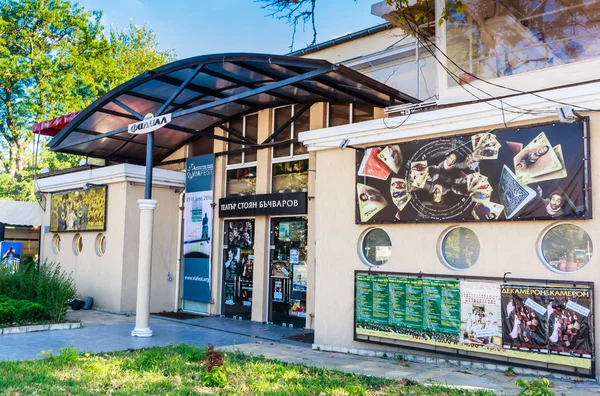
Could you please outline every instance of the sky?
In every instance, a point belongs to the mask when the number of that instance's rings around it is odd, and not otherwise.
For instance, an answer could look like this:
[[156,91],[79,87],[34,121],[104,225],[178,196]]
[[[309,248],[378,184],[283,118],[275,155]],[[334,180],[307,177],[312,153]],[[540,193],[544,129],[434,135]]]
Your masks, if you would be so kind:
[[[282,54],[288,53],[293,29],[283,21],[266,16],[270,13],[253,0],[76,0],[80,5],[89,10],[103,10],[102,24],[106,27],[127,28],[131,19],[136,26],[145,24],[154,30],[161,50],[173,49],[178,59],[207,54],[230,52],[248,52]],[[383,19],[370,14],[370,6],[379,1],[373,0],[317,0],[316,7],[317,42],[323,42],[353,32],[383,23]],[[307,25],[305,33],[300,26],[296,39],[294,50],[304,48],[312,39],[312,28]]]

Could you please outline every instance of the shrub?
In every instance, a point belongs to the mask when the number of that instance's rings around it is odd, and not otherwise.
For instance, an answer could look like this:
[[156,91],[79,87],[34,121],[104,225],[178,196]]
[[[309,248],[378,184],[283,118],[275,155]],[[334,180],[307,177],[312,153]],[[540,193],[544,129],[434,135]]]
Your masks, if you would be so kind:
[[16,300],[6,296],[0,296],[0,324],[19,323],[26,323],[45,319],[45,310],[42,305],[25,300]]
[[208,343],[207,348],[206,358],[207,362],[207,371],[212,372],[214,368],[219,367],[223,365],[224,358],[224,354],[214,349],[214,345]]
[[11,271],[5,268],[0,268],[0,295],[4,295],[17,300],[25,300],[39,304],[43,307],[46,317],[53,322],[61,322],[65,320],[68,305],[68,301],[76,297],[76,290],[74,281],[70,275],[61,270],[59,264],[46,262],[41,265],[38,272],[34,265],[26,265],[20,266],[19,270],[11,273]]
[[519,395],[526,396],[553,396],[556,394],[548,389],[553,386],[552,382],[545,378],[537,379],[530,382],[524,379],[517,379],[516,383],[521,389]]
[[227,385],[227,379],[226,375],[223,371],[221,366],[213,367],[215,368],[205,374],[202,379],[202,385],[210,387],[219,387],[221,388]]

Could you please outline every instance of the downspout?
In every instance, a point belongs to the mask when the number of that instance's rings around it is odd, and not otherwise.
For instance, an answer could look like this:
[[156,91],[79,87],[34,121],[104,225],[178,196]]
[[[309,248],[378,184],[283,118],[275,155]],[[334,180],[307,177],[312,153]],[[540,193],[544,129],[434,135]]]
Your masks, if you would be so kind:
[[184,199],[184,193],[180,193],[179,200],[179,213],[178,217],[177,240],[177,253],[176,266],[175,283],[174,306],[174,312],[177,312],[179,308],[179,299],[180,293],[179,289],[181,272],[182,258],[182,225],[183,221]]

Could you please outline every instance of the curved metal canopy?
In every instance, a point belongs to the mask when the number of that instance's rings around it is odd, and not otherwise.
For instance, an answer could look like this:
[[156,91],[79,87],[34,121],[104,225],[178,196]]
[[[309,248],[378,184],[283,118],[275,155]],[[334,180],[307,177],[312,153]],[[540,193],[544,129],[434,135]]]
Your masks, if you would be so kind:
[[171,121],[155,132],[153,163],[158,163],[189,142],[202,137],[217,139],[260,148],[261,144],[252,141],[224,126],[229,133],[229,137],[214,135],[213,128],[245,115],[264,109],[291,104],[310,104],[318,102],[357,103],[381,107],[418,102],[418,100],[342,65],[333,65],[329,61],[262,54],[218,54],[180,60],[146,72],[110,91],[85,109],[48,143],[52,150],[107,159],[119,162],[144,163],[147,136],[127,133],[128,125],[142,120],[146,114],[171,114]]

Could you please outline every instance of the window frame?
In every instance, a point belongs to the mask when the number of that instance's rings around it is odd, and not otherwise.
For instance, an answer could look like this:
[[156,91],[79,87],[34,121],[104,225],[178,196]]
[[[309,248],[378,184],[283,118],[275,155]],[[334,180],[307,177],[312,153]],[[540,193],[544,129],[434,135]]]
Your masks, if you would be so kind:
[[[246,167],[255,166],[258,160],[250,161],[246,162],[246,152],[242,152],[242,159],[241,163],[231,164],[229,162],[229,154],[226,155],[226,169],[231,169],[242,168]],[[243,129],[241,132],[244,137],[246,137],[247,131],[247,118],[254,116],[258,117],[258,112],[254,112],[256,113],[249,114],[242,117]],[[231,143],[227,142],[227,150],[229,150]],[[223,131],[227,133],[227,137],[231,137],[228,131]],[[246,145],[242,145],[241,149],[247,147]],[[230,122],[227,122],[227,126],[230,127]]]
[[[297,144],[303,145],[299,142],[293,143],[292,141],[289,145],[289,149],[290,155],[283,157],[275,157],[275,147],[272,148],[271,153],[271,164],[275,163],[286,162],[294,160],[302,159],[306,159],[309,157],[309,153],[301,154],[294,154],[294,145]],[[271,133],[275,132],[275,116],[276,110],[291,106],[291,112],[292,118],[296,113],[296,107],[300,104],[293,104],[291,105],[286,105],[275,107],[272,110],[271,118],[272,124],[272,128]],[[291,129],[291,139],[297,139],[295,128],[296,120],[290,125]],[[310,109],[307,110],[310,118]],[[310,131],[310,124],[309,129]]]
[[[455,225],[448,228],[443,231],[438,240],[437,249],[438,257],[442,264],[447,268],[453,271],[465,271],[470,269],[476,266],[479,261],[481,255],[482,249],[482,245],[480,239],[472,228],[468,227],[464,225]],[[477,258],[474,263],[470,266],[465,268],[459,268],[455,267],[449,263],[445,256],[444,251],[444,243],[448,235],[453,231],[460,228],[464,228],[472,232],[476,236],[479,247],[479,250]]]
[[[360,235],[358,239],[357,250],[358,256],[362,263],[370,268],[378,268],[388,263],[393,255],[393,249],[392,251],[393,246],[392,239],[387,231],[380,227],[369,227],[363,231]],[[366,238],[370,233],[377,230],[381,230],[385,233],[390,242],[390,255],[386,261],[379,265],[371,263],[364,253],[363,249],[363,245]]]
[[[594,248],[593,250],[594,243],[590,234],[586,229],[575,223],[566,221],[561,221],[552,224],[544,228],[540,234],[536,243],[536,250],[538,257],[545,267],[551,271],[558,274],[565,275],[575,274],[585,269],[591,262],[594,252]],[[551,230],[562,225],[569,225],[574,226],[584,231],[589,238],[591,242],[592,246],[592,254],[589,261],[582,267],[574,271],[562,271],[552,266],[546,259],[543,252],[543,243],[544,239]]]
[[[354,103],[348,103],[347,106],[348,106],[349,114],[348,118],[349,120],[348,124],[344,124],[342,125],[347,125],[355,123],[354,118]],[[331,102],[327,102],[327,110],[326,123],[328,129],[330,126],[330,108]],[[370,106],[373,110],[373,121],[375,118],[375,106]],[[343,103],[333,103],[336,104],[345,104]],[[367,121],[362,121],[365,122]]]

